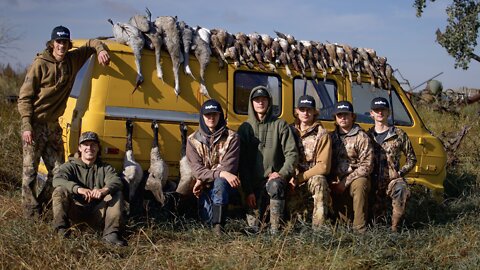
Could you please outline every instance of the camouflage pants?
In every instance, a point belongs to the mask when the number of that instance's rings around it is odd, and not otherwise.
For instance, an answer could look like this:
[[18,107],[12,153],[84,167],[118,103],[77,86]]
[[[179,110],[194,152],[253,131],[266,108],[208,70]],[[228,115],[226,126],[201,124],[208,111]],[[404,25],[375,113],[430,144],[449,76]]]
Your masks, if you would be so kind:
[[[85,223],[95,230],[103,230],[103,234],[104,236],[114,232],[122,232],[124,224],[123,221],[122,209],[124,209],[124,203],[122,191],[107,195],[101,200],[86,203],[81,195],[71,193],[68,189],[62,186],[59,186],[54,189],[52,197],[53,219],[53,227],[56,229],[68,229],[71,225]],[[69,224],[71,220],[73,224]]]
[[[300,186],[290,193],[287,200],[287,208],[291,216],[296,215],[301,219],[305,221],[305,216],[307,212],[312,212],[312,227],[316,228],[324,224],[328,213],[332,208],[332,203],[329,186],[326,177],[322,175],[315,175],[308,180],[305,184]],[[312,208],[312,204],[309,198],[313,198],[313,210]]]
[[407,200],[410,196],[410,192],[408,188],[408,184],[406,182],[403,178],[398,178],[390,181],[387,187],[383,189],[376,189],[374,196],[374,203],[372,209],[373,218],[376,219],[385,218],[389,202],[391,199],[392,213],[396,215],[402,217],[404,214]]
[[366,229],[366,224],[368,212],[368,200],[370,189],[370,179],[362,177],[354,180],[345,190],[342,194],[332,194],[332,197],[334,210],[340,220],[348,223],[353,217],[353,229],[360,232],[364,232]]
[[[33,123],[33,144],[30,145],[23,143],[23,162],[22,185],[22,204],[27,217],[32,216],[36,214],[40,214],[43,206],[50,201],[52,192],[52,181],[54,172],[64,161],[64,148],[62,138],[62,130],[58,123]],[[48,171],[48,176],[43,187],[38,191],[37,175],[40,159],[41,157]]]

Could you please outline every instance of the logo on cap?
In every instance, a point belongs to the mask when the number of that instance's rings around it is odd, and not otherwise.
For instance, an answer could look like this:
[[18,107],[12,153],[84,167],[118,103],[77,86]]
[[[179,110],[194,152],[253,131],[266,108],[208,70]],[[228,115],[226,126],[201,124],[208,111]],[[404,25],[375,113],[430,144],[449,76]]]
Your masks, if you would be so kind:
[[300,103],[307,103],[312,104],[313,102],[309,100],[305,99],[306,100],[301,100]]
[[344,106],[343,104],[336,107],[339,109],[349,109],[349,106],[345,105]]
[[61,32],[56,32],[57,36],[61,37],[66,36],[68,37],[68,33],[67,33],[63,31]]
[[204,109],[217,109],[217,106],[213,105],[209,105],[204,107],[206,108]]
[[375,101],[374,104],[379,105],[385,105],[387,104],[383,101]]

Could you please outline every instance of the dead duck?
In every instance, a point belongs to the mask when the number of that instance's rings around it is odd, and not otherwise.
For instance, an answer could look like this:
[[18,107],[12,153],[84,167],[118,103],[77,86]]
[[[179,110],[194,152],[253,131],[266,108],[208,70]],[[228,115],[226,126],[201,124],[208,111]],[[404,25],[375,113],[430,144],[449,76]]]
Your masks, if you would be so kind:
[[153,138],[151,151],[150,156],[150,166],[148,170],[149,174],[145,186],[145,190],[151,191],[157,201],[163,206],[165,202],[165,197],[163,191],[163,187],[165,187],[167,182],[169,171],[167,163],[165,162],[160,153],[158,142],[158,132],[159,126],[156,120],[153,120],[151,126],[153,133]]
[[176,192],[183,195],[187,195],[192,194],[194,182],[192,171],[187,159],[186,155],[187,133],[187,127],[185,123],[181,122],[179,126],[180,130],[181,138],[181,158],[179,163],[180,171],[180,178],[179,183],[177,187]]
[[143,83],[144,79],[141,70],[141,51],[144,46],[145,42],[144,38],[142,34],[139,29],[132,25],[128,23],[115,23],[109,18],[108,21],[113,27],[113,34],[116,41],[120,43],[125,44],[131,47],[135,58],[135,63],[137,71],[136,83],[132,93]]
[[210,32],[208,29],[198,26],[195,30],[194,35],[192,50],[194,50],[195,57],[196,57],[200,65],[200,87],[199,92],[206,97],[210,98],[207,88],[205,84],[205,71],[207,67],[210,62],[210,57],[212,53],[210,46]]
[[184,21],[180,21],[178,25],[179,25],[180,32],[182,40],[183,49],[182,54],[183,52],[183,59],[184,71],[185,73],[193,78],[193,80],[197,80],[196,79],[193,74],[189,65],[190,52],[193,41],[193,35],[194,31],[192,27],[188,26]]
[[128,183],[129,189],[129,200],[130,202],[134,201],[137,190],[142,180],[143,176],[143,171],[139,163],[135,161],[132,144],[133,128],[133,122],[130,120],[126,120],[126,128],[127,134],[126,141],[125,154],[123,164],[123,169],[122,176],[124,180]]

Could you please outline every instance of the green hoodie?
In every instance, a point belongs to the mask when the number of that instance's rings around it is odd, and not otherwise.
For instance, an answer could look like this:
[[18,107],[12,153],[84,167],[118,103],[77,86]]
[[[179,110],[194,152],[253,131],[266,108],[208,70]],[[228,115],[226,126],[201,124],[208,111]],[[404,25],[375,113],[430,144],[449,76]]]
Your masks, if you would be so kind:
[[92,54],[97,53],[106,49],[105,45],[99,40],[89,40],[84,46],[67,52],[64,59],[59,63],[47,49],[37,55],[26,75],[24,83],[20,89],[18,103],[18,108],[22,121],[22,131],[32,131],[32,126],[33,122],[48,123],[58,122],[58,118],[63,114],[66,107],[66,103],[74,83],[77,73]]
[[60,166],[58,171],[53,178],[53,187],[64,186],[71,192],[78,195],[78,188],[99,189],[106,187],[108,187],[110,194],[112,194],[120,190],[122,190],[123,186],[122,182],[115,169],[110,165],[102,161],[98,158],[92,166],[86,165],[80,158],[70,157],[69,161]]
[[272,98],[270,93],[267,113],[263,121],[258,121],[251,101],[252,91],[249,98],[248,115],[248,120],[239,127],[238,132],[240,139],[240,166],[239,170],[242,187],[246,195],[250,194],[259,189],[262,188],[270,173],[274,172],[278,172],[284,179],[288,181],[294,172],[297,161],[298,154],[293,133],[286,121],[273,116],[272,103]]

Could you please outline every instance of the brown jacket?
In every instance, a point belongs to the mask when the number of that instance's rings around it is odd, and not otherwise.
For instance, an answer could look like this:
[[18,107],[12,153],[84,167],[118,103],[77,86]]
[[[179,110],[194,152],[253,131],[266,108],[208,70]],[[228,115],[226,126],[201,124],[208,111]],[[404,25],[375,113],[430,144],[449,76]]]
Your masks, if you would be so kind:
[[298,138],[297,146],[299,149],[299,159],[297,179],[299,184],[300,183],[307,181],[314,175],[328,175],[330,172],[331,162],[332,146],[330,137],[327,132],[323,127],[320,122],[315,122],[313,126],[302,132],[298,123],[292,125],[295,134]]
[[219,177],[221,171],[227,171],[233,174],[237,174],[239,161],[240,149],[239,138],[236,132],[225,127],[216,134],[214,134],[210,137],[211,141],[209,141],[209,137],[204,134],[201,130],[198,130],[188,137],[186,151],[186,155],[194,177],[203,182],[210,182]]
[[90,56],[96,52],[98,53],[106,48],[103,43],[97,40],[89,40],[85,45],[77,49],[69,51],[61,62],[57,61],[47,49],[41,53],[37,55],[28,72],[19,93],[18,106],[22,121],[22,131],[32,131],[32,122],[50,123],[58,121],[58,118],[63,114],[66,107],[66,103],[72,89],[77,73]]

